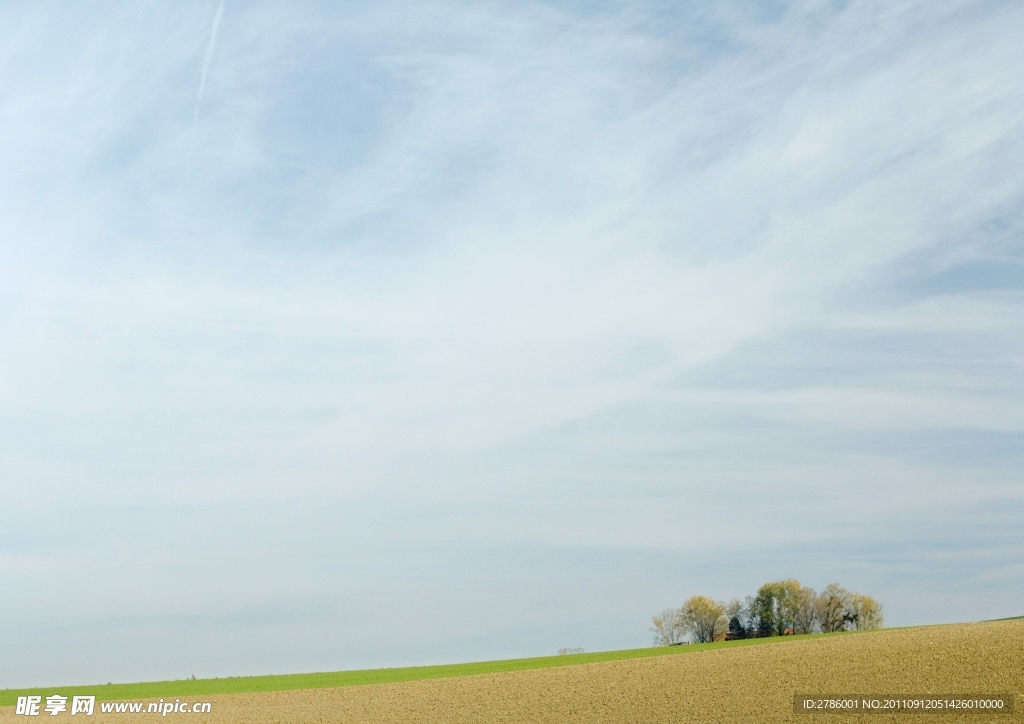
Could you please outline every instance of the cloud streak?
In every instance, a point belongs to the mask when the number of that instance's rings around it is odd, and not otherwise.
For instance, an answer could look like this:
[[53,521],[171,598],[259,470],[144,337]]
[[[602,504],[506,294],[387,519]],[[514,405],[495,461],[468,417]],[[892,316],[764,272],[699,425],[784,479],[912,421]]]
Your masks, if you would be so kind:
[[211,28],[209,40],[203,60],[200,81],[195,100],[193,116],[193,125],[198,125],[198,120],[199,112],[206,86],[208,73],[212,60],[215,49],[220,22],[224,11],[224,1],[222,0],[218,4]]
[[[0,19],[10,55],[0,87],[0,479],[14,518],[0,531],[0,572],[11,585],[0,614],[32,635],[3,634],[2,685],[332,669],[645,645],[648,615],[697,592],[729,598],[777,574],[820,586],[834,579],[881,597],[893,624],[1011,615],[1007,601],[1019,600],[1023,410],[1024,57],[1017,39],[1024,16],[1015,3],[785,4],[769,15],[741,6],[704,10],[651,3],[591,11],[543,4],[329,6],[234,5],[228,34],[203,3],[150,9],[142,20],[127,6],[58,19],[28,4]],[[215,50],[217,99],[195,132]],[[193,82],[200,27],[210,27],[198,92]],[[394,618],[413,615],[415,643],[393,633]],[[201,631],[209,649],[180,647]],[[91,653],[69,657],[68,639]]]

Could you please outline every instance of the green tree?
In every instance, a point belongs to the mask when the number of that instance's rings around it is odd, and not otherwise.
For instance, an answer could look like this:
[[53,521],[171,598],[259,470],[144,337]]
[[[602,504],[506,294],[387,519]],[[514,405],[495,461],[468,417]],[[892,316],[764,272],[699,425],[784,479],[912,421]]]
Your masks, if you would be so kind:
[[726,606],[725,614],[728,619],[728,632],[732,637],[741,639],[746,638],[754,633],[753,627],[750,620],[749,605],[739,600],[734,598]]
[[693,596],[685,602],[680,612],[683,625],[695,643],[705,643],[714,641],[717,636],[724,634],[728,626],[728,619],[725,615],[725,605],[704,596]]
[[785,635],[786,629],[795,628],[795,622],[801,599],[801,592],[804,588],[796,579],[788,579],[767,583],[761,586],[751,602],[751,615],[758,631],[762,636]]

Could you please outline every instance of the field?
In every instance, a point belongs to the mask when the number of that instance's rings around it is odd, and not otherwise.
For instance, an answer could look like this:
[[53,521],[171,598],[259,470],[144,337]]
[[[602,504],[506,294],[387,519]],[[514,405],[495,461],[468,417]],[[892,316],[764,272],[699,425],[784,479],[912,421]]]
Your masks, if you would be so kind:
[[[399,682],[526,670],[687,653],[770,643],[774,639],[750,639],[745,640],[673,647],[665,647],[607,651],[579,654],[440,665],[280,675],[233,677],[213,679],[195,679],[82,686],[60,686],[55,688],[64,695],[73,696],[78,694],[95,695],[97,700],[154,699],[165,697],[194,697],[215,694],[243,693],[336,687]],[[44,695],[53,693],[54,687],[0,691],[0,707],[14,704],[18,696],[27,694]],[[809,638],[813,636],[787,637],[786,642]],[[832,635],[853,635],[848,632]]]
[[[749,645],[661,649],[662,655],[646,656],[624,652],[504,662],[510,670],[480,673],[503,662],[421,669],[420,674],[431,677],[378,683],[390,676],[414,677],[416,669],[398,669],[348,673],[349,681],[322,679],[321,688],[287,689],[280,680],[296,677],[270,677],[248,680],[248,687],[278,679],[278,690],[207,694],[191,699],[212,702],[212,714],[170,714],[169,718],[200,722],[473,722],[722,722],[859,721],[864,715],[793,714],[793,694],[1016,694],[1018,707],[1013,715],[870,714],[869,721],[1024,721],[1024,620],[1017,620],[899,629],[840,636],[790,637]],[[153,715],[97,714],[90,721],[153,720]],[[171,692],[156,694],[137,689],[135,694],[121,693],[126,698],[171,697]],[[0,710],[0,721],[26,721],[7,706]],[[187,694],[185,687],[211,686],[200,682],[164,682]],[[71,687],[55,687],[63,694],[71,693]],[[345,674],[322,674],[307,676],[340,677]],[[93,694],[109,687],[88,687]],[[608,660],[615,654],[631,657]]]

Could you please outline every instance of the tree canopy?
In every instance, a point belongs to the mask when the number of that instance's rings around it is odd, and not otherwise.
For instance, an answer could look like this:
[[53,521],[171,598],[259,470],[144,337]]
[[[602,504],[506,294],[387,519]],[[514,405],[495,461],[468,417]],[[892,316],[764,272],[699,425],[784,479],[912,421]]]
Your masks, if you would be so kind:
[[695,643],[711,642],[722,637],[739,638],[821,632],[830,633],[849,629],[864,630],[881,628],[884,624],[881,604],[871,596],[852,592],[837,583],[830,583],[819,593],[795,579],[784,579],[763,584],[753,596],[748,596],[743,602],[736,597],[726,604],[702,595],[690,596],[680,609],[669,609],[652,618],[656,646],[680,644],[687,635]]

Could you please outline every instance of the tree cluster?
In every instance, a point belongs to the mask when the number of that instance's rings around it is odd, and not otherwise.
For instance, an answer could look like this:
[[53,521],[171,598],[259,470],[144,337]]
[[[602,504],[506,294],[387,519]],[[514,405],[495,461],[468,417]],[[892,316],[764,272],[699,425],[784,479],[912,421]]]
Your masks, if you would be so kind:
[[692,596],[678,609],[669,609],[652,617],[655,645],[674,645],[682,643],[688,637],[695,643],[705,643],[726,638],[734,639],[820,632],[830,633],[852,629],[861,630],[874,629],[883,627],[882,605],[871,597],[849,591],[837,583],[832,583],[819,593],[794,579],[787,579],[763,584],[755,595],[726,602],[715,601],[705,596]]

